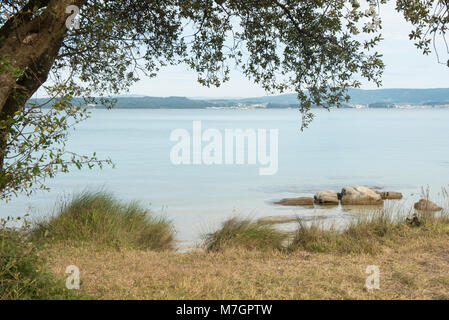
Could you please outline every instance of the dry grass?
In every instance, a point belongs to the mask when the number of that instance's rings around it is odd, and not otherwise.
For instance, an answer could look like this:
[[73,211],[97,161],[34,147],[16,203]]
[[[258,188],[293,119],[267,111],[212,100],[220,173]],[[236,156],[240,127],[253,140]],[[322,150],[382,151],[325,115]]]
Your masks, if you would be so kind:
[[[231,219],[224,223],[221,229],[209,235],[205,243],[208,250],[183,253],[168,251],[159,252],[128,247],[99,246],[91,242],[80,243],[56,242],[42,250],[42,254],[49,257],[52,270],[59,278],[64,277],[65,268],[69,265],[76,265],[81,269],[81,289],[87,294],[103,299],[449,299],[449,212],[446,208],[441,215],[429,214],[411,216],[407,219],[393,220],[394,213],[381,211],[367,219],[359,219],[343,231],[330,230],[324,231],[314,226],[310,227],[300,226],[295,238],[287,249],[279,244],[286,241],[272,227],[247,220]],[[366,268],[374,264],[380,268],[380,290],[369,290],[365,288]]]
[[399,213],[389,208],[382,208],[374,211],[353,221],[343,230],[338,230],[332,226],[330,229],[324,229],[316,224],[306,226],[299,221],[299,225],[292,242],[289,247],[290,250],[303,250],[311,252],[329,252],[343,254],[354,253],[375,255],[383,251],[386,246],[397,245],[405,245],[411,237],[431,237],[448,234],[449,228],[449,218],[445,215],[438,216],[431,214],[415,214],[407,218],[398,218]]
[[[449,299],[449,227],[445,233],[420,234],[418,229],[414,229],[416,234],[404,242],[385,246],[381,252],[375,256],[368,254],[311,253],[306,251],[284,252],[236,249],[229,249],[219,253],[213,252],[208,253],[199,251],[186,253],[143,251],[130,249],[123,250],[101,249],[92,246],[74,247],[60,244],[46,250],[45,254],[50,256],[52,269],[58,276],[63,276],[66,266],[73,264],[78,266],[81,271],[82,289],[94,296],[104,299]],[[380,289],[368,291],[365,287],[367,265],[377,265],[380,269]]]
[[221,251],[227,248],[240,248],[266,250],[279,250],[283,249],[283,245],[289,236],[285,233],[277,229],[272,225],[249,219],[245,219],[234,217],[227,220],[222,224],[221,228],[214,232],[205,235],[204,241],[204,245],[207,251]]

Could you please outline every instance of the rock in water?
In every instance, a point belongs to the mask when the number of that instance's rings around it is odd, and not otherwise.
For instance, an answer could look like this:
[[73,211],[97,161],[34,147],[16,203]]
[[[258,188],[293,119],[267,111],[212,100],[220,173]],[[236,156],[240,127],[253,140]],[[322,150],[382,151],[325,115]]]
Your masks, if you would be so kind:
[[366,187],[360,186],[350,186],[342,189],[341,194],[341,201],[342,205],[383,205],[383,201],[381,196],[372,190]]
[[338,195],[335,191],[329,190],[325,190],[327,191],[321,191],[317,193],[314,197],[315,201],[315,203],[322,205],[338,205],[339,201]]
[[424,211],[439,211],[443,209],[433,202],[425,199],[420,199],[419,202],[418,202],[414,204],[414,208],[417,210]]
[[277,204],[287,206],[313,206],[314,202],[314,198],[308,197],[300,197],[296,198],[289,198],[283,199],[274,203]]
[[375,191],[376,193],[380,195],[383,200],[398,200],[403,198],[403,197],[402,193],[398,192],[388,191]]

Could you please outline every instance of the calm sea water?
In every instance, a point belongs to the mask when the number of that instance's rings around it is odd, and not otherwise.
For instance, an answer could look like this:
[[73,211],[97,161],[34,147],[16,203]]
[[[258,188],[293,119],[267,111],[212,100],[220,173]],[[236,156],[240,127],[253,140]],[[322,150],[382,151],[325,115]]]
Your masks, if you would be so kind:
[[[0,216],[17,216],[29,211],[34,218],[52,213],[56,202],[77,191],[103,189],[111,191],[124,200],[139,200],[153,211],[166,215],[175,222],[179,240],[194,241],[203,233],[210,231],[219,223],[236,214],[255,217],[278,215],[298,215],[304,217],[330,218],[335,220],[344,219],[354,214],[341,209],[311,209],[289,208],[272,205],[273,201],[284,197],[311,196],[319,190],[332,189],[337,191],[347,185],[381,186],[388,190],[404,192],[405,198],[402,202],[409,207],[419,196],[421,187],[429,185],[434,194],[449,183],[449,109],[423,110],[390,110],[344,109],[331,111],[319,110],[313,123],[304,132],[300,131],[300,115],[298,110],[93,110],[91,118],[78,126],[71,136],[68,148],[80,153],[96,152],[101,157],[111,157],[117,167],[113,169],[72,171],[47,182],[52,192],[40,192],[29,198],[20,197],[0,206]],[[173,129],[183,128],[191,132],[193,120],[201,120],[203,128],[230,129],[279,129],[279,168],[277,174],[270,176],[259,176],[259,165],[172,165],[169,152],[175,143],[168,139]]]

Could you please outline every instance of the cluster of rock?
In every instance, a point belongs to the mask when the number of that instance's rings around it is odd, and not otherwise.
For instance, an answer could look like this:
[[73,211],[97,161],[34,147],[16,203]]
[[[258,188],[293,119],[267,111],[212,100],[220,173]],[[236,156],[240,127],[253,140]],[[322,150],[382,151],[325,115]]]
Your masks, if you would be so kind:
[[[372,190],[366,187],[360,186],[349,186],[342,189],[340,193],[331,190],[321,191],[314,196],[314,200],[316,204],[323,205],[338,205],[341,200],[341,205],[383,205],[383,198],[381,193]],[[389,194],[387,191],[384,195]]]
[[[344,187],[339,194],[332,190],[327,190],[316,193],[314,197],[304,197],[283,199],[274,203],[277,204],[287,206],[313,206],[314,204],[321,205],[337,205],[340,203],[343,205],[363,205],[380,206],[384,204],[384,200],[393,200],[402,199],[403,197],[402,193],[390,191],[375,191],[369,188],[363,186],[354,186]],[[422,198],[419,202],[415,203],[414,207],[416,210],[427,211],[439,211],[443,209],[431,201]]]

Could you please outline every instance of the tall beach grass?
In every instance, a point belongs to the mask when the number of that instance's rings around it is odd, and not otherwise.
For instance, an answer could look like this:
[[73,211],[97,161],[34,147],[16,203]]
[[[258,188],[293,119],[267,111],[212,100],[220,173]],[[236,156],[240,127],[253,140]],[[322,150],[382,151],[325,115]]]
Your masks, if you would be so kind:
[[382,246],[393,236],[398,236],[405,232],[408,226],[400,220],[393,219],[390,211],[380,210],[363,216],[351,221],[342,231],[332,226],[326,229],[322,228],[317,222],[307,226],[298,219],[298,227],[292,241],[289,246],[289,250],[303,250],[311,252],[330,253],[328,252],[345,253],[363,253],[374,254],[379,252]]
[[368,214],[363,215],[353,220],[342,230],[340,230],[332,226],[326,229],[322,228],[317,222],[307,226],[298,219],[298,227],[289,246],[289,251],[302,250],[312,252],[346,254],[369,254],[374,255],[382,252],[385,247],[407,241],[411,237],[419,237],[423,238],[440,234],[447,235],[449,241],[449,217],[445,212],[439,213],[419,212],[415,212],[411,210],[405,212],[399,207],[387,207],[385,208],[373,210]]
[[229,247],[237,248],[271,250],[278,250],[283,248],[283,244],[289,235],[277,229],[274,226],[259,222],[248,218],[242,218],[234,217],[227,220],[222,224],[221,228],[214,232],[204,235],[204,245],[207,251],[220,251]]
[[88,242],[117,247],[128,247],[140,249],[161,250],[173,249],[174,243],[174,229],[172,223],[165,218],[156,216],[137,202],[122,203],[112,195],[106,192],[94,192],[86,191],[75,195],[69,200],[61,204],[54,215],[36,222],[32,234],[34,240],[61,240],[75,243]]
[[319,222],[314,222],[307,224],[297,217],[297,229],[290,234],[279,230],[273,225],[262,223],[248,219],[234,218],[228,220],[223,223],[220,229],[206,235],[204,239],[204,246],[209,251],[219,251],[231,247],[239,247],[253,249],[271,249],[291,252],[298,251],[305,251],[317,253],[354,254],[366,254],[375,255],[382,252],[385,247],[392,246],[398,243],[405,242],[412,237],[420,237],[424,239],[430,236],[440,235],[449,237],[449,216],[447,208],[440,213],[416,212],[412,209],[408,209],[392,205],[381,208],[371,208],[359,209],[365,212],[358,212],[358,217],[351,220],[343,228],[332,225],[325,227]]

